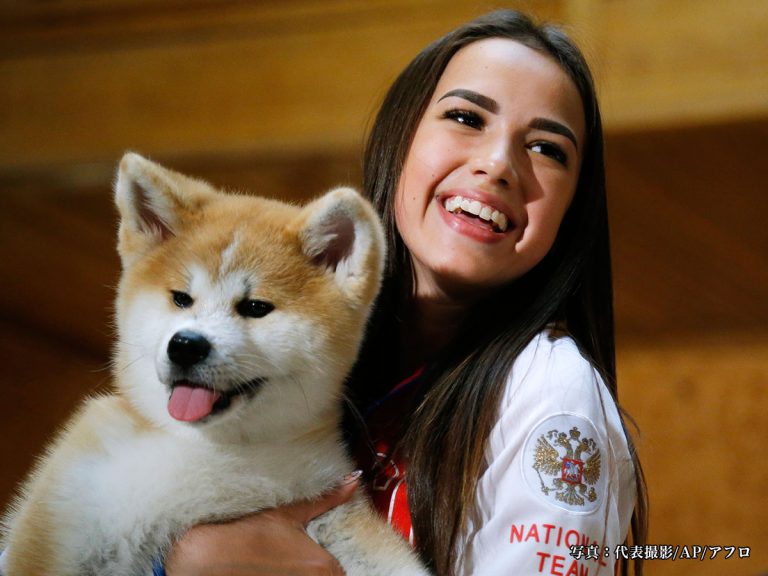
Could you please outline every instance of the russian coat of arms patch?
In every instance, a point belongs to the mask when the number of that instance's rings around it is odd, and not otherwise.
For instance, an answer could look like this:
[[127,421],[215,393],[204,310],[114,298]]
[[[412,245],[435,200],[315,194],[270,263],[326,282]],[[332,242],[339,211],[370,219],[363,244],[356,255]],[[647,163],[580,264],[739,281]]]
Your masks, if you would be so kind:
[[567,414],[560,414],[539,424],[526,441],[525,474],[529,486],[552,503],[572,511],[591,511],[597,507],[598,500],[602,495],[604,482],[601,482],[602,457],[601,448],[596,439],[596,432],[590,422],[583,417]]

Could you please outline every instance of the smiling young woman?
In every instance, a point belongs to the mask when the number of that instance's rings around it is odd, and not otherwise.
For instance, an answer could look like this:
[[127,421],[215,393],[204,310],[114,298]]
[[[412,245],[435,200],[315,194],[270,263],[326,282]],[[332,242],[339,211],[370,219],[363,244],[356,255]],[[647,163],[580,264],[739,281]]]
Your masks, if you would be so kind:
[[[383,219],[389,245],[383,288],[357,364],[349,380],[350,415],[347,428],[373,502],[437,574],[610,574],[630,569],[614,557],[586,557],[579,546],[614,547],[626,541],[631,527],[633,543],[643,545],[646,533],[646,495],[641,468],[617,404],[611,274],[601,120],[590,71],[578,48],[556,27],[537,25],[519,12],[502,9],[465,24],[424,49],[397,78],[386,97],[369,136],[364,159],[364,189]],[[195,572],[224,573],[233,566],[249,574],[273,573],[277,566],[284,574],[341,573],[338,564],[304,534],[304,524],[350,496],[349,483],[323,501],[267,511],[233,523],[195,528],[174,547],[167,566],[170,576]],[[642,560],[633,567],[641,575]]]
[[[556,26],[539,26],[517,11],[501,10],[468,22],[424,49],[398,77],[384,101],[369,138],[365,158],[364,187],[382,215],[390,242],[387,278],[351,386],[359,406],[376,408],[364,413],[376,447],[386,446],[385,470],[398,470],[402,484],[382,511],[408,528],[419,550],[439,574],[561,573],[612,573],[616,563],[625,574],[629,564],[611,557],[589,562],[568,555],[578,533],[581,543],[612,547],[625,541],[630,525],[634,544],[645,543],[647,499],[642,471],[617,404],[611,271],[601,121],[591,74],[578,48]],[[377,427],[376,410],[397,416]],[[379,503],[376,487],[386,484],[374,476],[373,493]],[[642,560],[634,562],[635,573],[642,574]]]
[[[440,293],[450,296],[457,289],[479,297],[485,288],[501,286],[522,276],[543,258],[553,244],[560,223],[576,189],[581,162],[579,140],[583,145],[585,129],[581,100],[576,86],[553,59],[512,40],[496,38],[478,41],[459,51],[446,67],[414,135],[395,198],[396,224],[413,260],[418,296]],[[502,217],[493,223],[494,211]],[[453,198],[460,198],[466,209]]]

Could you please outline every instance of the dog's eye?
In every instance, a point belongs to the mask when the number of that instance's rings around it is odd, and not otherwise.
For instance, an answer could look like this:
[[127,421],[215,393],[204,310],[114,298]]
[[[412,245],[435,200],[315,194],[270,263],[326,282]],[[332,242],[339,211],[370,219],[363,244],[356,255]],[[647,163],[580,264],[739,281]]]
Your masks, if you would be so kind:
[[176,306],[180,308],[186,308],[191,307],[195,300],[188,294],[184,292],[172,290],[171,292],[173,301]]
[[261,318],[267,315],[274,309],[274,305],[265,301],[253,299],[245,299],[236,304],[236,309],[239,314],[244,317],[255,318]]

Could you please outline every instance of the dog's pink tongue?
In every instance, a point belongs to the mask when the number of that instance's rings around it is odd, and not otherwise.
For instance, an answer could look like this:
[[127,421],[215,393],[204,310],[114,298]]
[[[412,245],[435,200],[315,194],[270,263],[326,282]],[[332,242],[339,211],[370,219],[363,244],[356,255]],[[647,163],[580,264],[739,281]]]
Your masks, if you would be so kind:
[[179,384],[173,387],[167,410],[174,419],[181,421],[190,422],[198,421],[206,417],[212,412],[214,404],[220,397],[220,393],[203,387]]

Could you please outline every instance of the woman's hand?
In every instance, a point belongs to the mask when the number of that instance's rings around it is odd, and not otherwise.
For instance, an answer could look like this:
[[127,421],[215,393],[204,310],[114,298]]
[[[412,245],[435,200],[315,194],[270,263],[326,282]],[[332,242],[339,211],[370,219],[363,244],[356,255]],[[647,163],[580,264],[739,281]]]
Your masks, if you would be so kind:
[[340,486],[320,499],[309,502],[302,502],[263,511],[228,523],[200,525],[189,530],[172,548],[166,560],[165,567],[167,576],[250,576],[263,575],[286,576],[344,576],[344,571],[336,559],[306,534],[305,527],[312,519],[345,502],[353,496],[358,484],[358,476],[350,475]]

